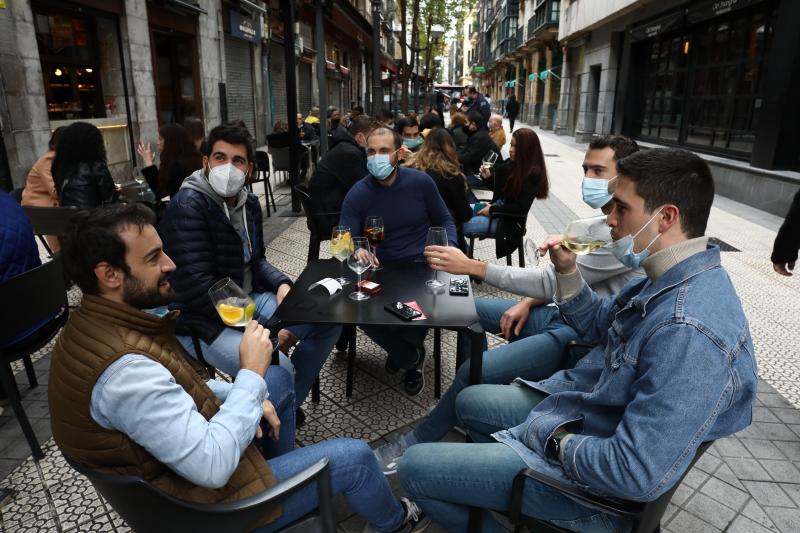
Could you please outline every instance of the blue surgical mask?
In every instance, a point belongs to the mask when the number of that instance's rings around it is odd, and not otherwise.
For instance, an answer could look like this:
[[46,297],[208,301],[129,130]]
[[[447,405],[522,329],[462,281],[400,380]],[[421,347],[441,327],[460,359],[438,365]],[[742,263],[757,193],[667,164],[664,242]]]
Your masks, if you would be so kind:
[[582,183],[582,194],[584,202],[593,208],[600,208],[607,204],[612,199],[613,195],[609,193],[609,186],[611,182],[615,180],[617,175],[609,180],[600,179],[596,178],[584,177]]
[[633,235],[629,234],[611,243],[609,247],[616,258],[625,266],[632,269],[638,268],[642,262],[650,255],[649,248],[661,235],[659,232],[648,244],[643,250],[638,253],[634,251],[634,240],[656,217],[663,208],[658,210],[644,226]]
[[403,139],[403,144],[407,147],[412,150],[416,148],[422,143],[422,139],[419,137],[417,137],[413,139]]
[[391,156],[394,154],[377,154],[368,157],[367,166],[369,172],[376,180],[383,181],[393,173],[395,166],[391,162]]

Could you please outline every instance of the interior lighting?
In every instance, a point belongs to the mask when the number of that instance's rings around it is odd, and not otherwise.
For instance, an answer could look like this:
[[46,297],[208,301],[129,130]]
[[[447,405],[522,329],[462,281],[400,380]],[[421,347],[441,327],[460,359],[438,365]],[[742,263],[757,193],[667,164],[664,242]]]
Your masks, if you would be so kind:
[[61,69],[59,68],[57,68],[54,72],[55,76],[59,76],[58,77],[62,76],[63,73]]

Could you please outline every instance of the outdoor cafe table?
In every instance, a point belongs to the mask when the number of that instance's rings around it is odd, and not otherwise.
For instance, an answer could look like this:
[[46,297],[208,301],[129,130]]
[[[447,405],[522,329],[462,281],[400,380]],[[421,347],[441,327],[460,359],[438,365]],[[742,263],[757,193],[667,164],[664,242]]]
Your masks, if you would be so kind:
[[[440,328],[466,332],[471,337],[470,370],[470,384],[479,384],[482,370],[482,339],[483,331],[477,315],[471,286],[469,296],[453,296],[449,294],[449,283],[452,276],[440,271],[437,278],[446,284],[435,293],[424,283],[433,277],[434,272],[424,263],[383,264],[379,271],[370,271],[367,278],[382,285],[382,290],[367,300],[355,301],[347,296],[355,290],[356,276],[346,268],[347,277],[353,281],[344,287],[342,291],[330,297],[322,286],[309,291],[309,286],[326,277],[335,278],[341,275],[341,264],[333,259],[310,261],[295,283],[292,289],[275,312],[272,327],[294,324],[321,324],[420,327],[434,328],[437,336]],[[397,301],[404,302],[416,301],[426,318],[422,320],[405,321],[385,310],[384,305]],[[348,351],[347,396],[351,396],[355,356],[355,342],[350,341]],[[439,342],[435,342],[435,386],[438,398],[441,386]]]

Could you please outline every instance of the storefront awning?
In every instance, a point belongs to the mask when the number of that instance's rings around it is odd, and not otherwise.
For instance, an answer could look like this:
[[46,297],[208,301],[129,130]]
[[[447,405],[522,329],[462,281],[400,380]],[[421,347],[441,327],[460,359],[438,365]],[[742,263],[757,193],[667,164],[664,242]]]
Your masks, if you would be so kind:
[[382,55],[381,58],[381,66],[386,70],[392,73],[397,74],[398,70],[397,64],[388,56]]
[[166,0],[166,3],[178,8],[183,11],[187,11],[194,14],[207,14],[207,11],[198,5],[198,3],[186,0]]
[[714,18],[721,15],[759,3],[764,0],[710,0],[689,8],[687,15],[688,21],[691,24]]
[[632,28],[629,32],[632,41],[637,41],[655,37],[666,32],[684,25],[685,15],[684,10],[682,9],[653,20],[639,26]]

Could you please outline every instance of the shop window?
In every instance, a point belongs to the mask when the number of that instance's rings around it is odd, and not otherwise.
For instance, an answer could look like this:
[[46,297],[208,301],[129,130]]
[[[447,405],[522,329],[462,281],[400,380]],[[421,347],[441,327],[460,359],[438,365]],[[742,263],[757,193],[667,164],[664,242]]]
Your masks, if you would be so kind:
[[35,12],[35,28],[45,88],[49,120],[97,118],[102,118],[107,116],[102,87],[100,68],[101,64],[97,36],[96,21],[94,17],[69,14]]
[[774,9],[739,11],[729,16],[699,24],[689,29],[655,38],[641,44],[643,55],[647,62],[643,91],[639,135],[676,144],[704,148],[711,151],[745,156],[751,153],[757,128],[765,75],[765,59],[770,47]]

